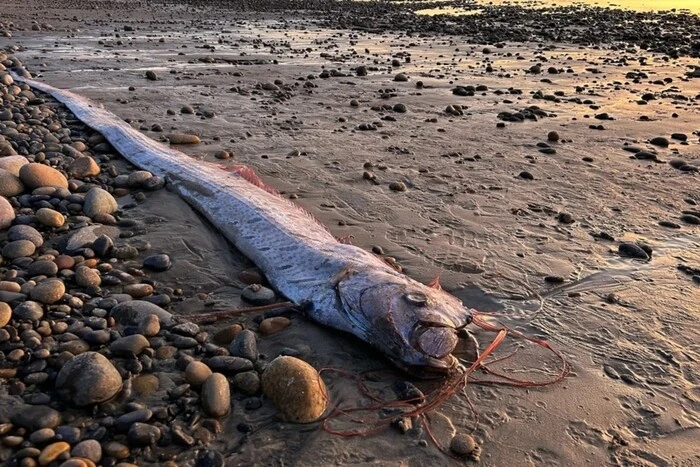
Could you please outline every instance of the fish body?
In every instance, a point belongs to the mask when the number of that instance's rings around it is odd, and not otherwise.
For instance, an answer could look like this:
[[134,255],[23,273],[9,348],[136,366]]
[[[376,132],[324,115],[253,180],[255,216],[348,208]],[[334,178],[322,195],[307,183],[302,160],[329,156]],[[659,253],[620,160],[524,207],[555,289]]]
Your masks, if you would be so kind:
[[214,225],[226,238],[261,270],[276,290],[303,308],[308,317],[322,324],[354,335],[378,349],[398,366],[416,375],[449,374],[457,363],[451,353],[457,343],[457,330],[471,322],[471,314],[457,298],[437,288],[424,285],[394,270],[373,254],[358,247],[341,243],[310,215],[291,202],[251,182],[240,173],[229,173],[212,164],[201,163],[170,147],[150,139],[104,108],[79,95],[33,80],[21,78],[14,78],[51,95],[71,110],[83,123],[102,134],[117,151],[133,164],[167,180],[175,191]]

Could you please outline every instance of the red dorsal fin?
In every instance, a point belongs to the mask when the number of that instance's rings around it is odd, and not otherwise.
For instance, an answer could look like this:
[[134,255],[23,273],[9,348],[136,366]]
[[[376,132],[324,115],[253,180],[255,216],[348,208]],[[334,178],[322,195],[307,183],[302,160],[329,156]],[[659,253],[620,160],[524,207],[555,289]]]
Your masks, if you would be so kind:
[[427,286],[437,290],[442,290],[442,288],[439,282],[439,276],[436,276],[434,279],[427,284],[426,283]]

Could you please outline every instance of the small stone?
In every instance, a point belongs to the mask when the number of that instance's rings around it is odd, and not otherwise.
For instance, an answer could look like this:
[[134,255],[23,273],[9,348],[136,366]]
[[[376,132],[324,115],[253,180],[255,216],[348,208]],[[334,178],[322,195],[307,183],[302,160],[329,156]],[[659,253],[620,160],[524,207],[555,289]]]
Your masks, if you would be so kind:
[[251,396],[257,394],[260,390],[261,384],[259,376],[256,371],[247,371],[234,375],[232,382],[233,386],[245,394]]
[[130,445],[138,447],[142,447],[155,445],[161,439],[161,432],[158,427],[144,423],[137,422],[132,424],[127,434],[127,439]]
[[154,81],[158,80],[156,73],[151,70],[147,70],[145,75],[148,80]]
[[552,142],[556,142],[559,141],[559,134],[555,131],[550,131],[547,137],[548,141]]
[[30,163],[20,167],[20,178],[28,190],[32,190],[36,188],[50,186],[55,187],[68,188],[68,182],[65,176],[55,169],[47,165],[36,163]]
[[65,222],[65,218],[63,214],[59,213],[59,212],[49,208],[40,208],[36,213],[36,219],[42,224],[49,227],[56,228],[63,226]]
[[135,393],[139,395],[144,397],[149,396],[156,392],[160,386],[160,380],[156,375],[152,374],[145,373],[139,375],[132,380],[132,388]]
[[394,112],[401,113],[405,113],[407,112],[407,108],[405,104],[399,103],[398,103],[394,105],[392,109]]
[[49,428],[54,429],[61,424],[62,418],[59,412],[47,406],[38,405],[36,406],[28,406],[25,410],[21,410],[11,417],[11,421],[15,426],[23,428],[31,432],[39,430],[43,428]]
[[688,224],[695,225],[700,225],[700,216],[698,216],[691,214],[684,214],[680,216],[680,220]]
[[230,390],[228,381],[224,375],[219,373],[213,373],[207,378],[202,387],[201,396],[202,407],[209,416],[219,418],[227,414],[230,410],[231,403],[230,394]]
[[475,450],[477,446],[475,441],[473,437],[467,434],[456,434],[451,441],[450,446],[451,451],[458,455],[463,456],[468,456],[472,454]]
[[98,215],[105,214],[110,214],[114,212],[118,209],[118,204],[112,195],[107,191],[97,187],[94,187],[85,196],[83,207],[83,212],[88,216],[92,218]]
[[161,323],[167,326],[171,325],[173,321],[172,315],[155,304],[146,301],[138,300],[130,300],[119,304],[110,310],[110,316],[114,318],[117,323],[127,326],[132,325],[137,325],[146,318],[151,315],[157,315]]
[[390,190],[399,192],[403,192],[407,190],[407,187],[404,182],[400,181],[396,181],[398,182],[391,182],[389,185]]
[[640,245],[629,243],[621,243],[618,248],[619,253],[623,256],[645,260],[649,260],[651,258],[644,249]]
[[27,269],[28,274],[31,276],[54,276],[58,273],[58,268],[55,262],[47,260],[40,260],[32,263]]
[[8,304],[4,302],[0,302],[0,328],[4,327],[10,322],[12,315],[12,310]]
[[160,321],[157,315],[153,315],[148,316],[138,324],[138,332],[146,337],[153,337],[157,335],[160,331]]
[[0,231],[4,230],[10,227],[15,219],[15,213],[13,207],[5,197],[0,196]]
[[259,328],[259,332],[264,335],[270,335],[280,331],[286,328],[291,325],[291,320],[282,316],[278,316],[265,319],[260,323]]
[[[0,168],[12,174],[17,177],[19,177],[19,173],[22,166],[26,165],[30,162],[23,156],[17,155],[9,155],[4,157],[0,157]],[[1,151],[0,149],[0,156],[2,156]]]
[[63,398],[72,402],[78,406],[84,406],[106,401],[115,396],[122,389],[122,380],[120,374],[109,360],[101,354],[94,352],[85,352],[73,358],[63,365],[56,379],[56,389]]
[[242,289],[241,298],[252,305],[257,306],[267,305],[273,303],[276,299],[275,293],[270,289],[259,284],[252,284]]
[[527,180],[534,180],[534,178],[533,174],[527,171],[523,171],[517,176],[520,178]]
[[13,316],[17,319],[21,321],[39,321],[43,317],[44,313],[43,308],[41,304],[34,301],[26,301],[16,306],[13,312]]
[[23,240],[27,240],[32,242],[37,248],[42,246],[44,241],[41,233],[34,228],[28,225],[15,225],[8,230],[7,237],[8,241]]
[[171,145],[180,145],[199,144],[201,139],[198,136],[190,134],[171,134],[167,137]]
[[130,284],[123,287],[123,293],[127,294],[131,296],[135,299],[138,299],[149,296],[153,294],[153,285],[142,283],[137,284]]
[[212,373],[211,369],[205,364],[201,362],[197,361],[191,361],[187,366],[185,370],[185,381],[194,387],[200,387],[208,378]]
[[93,439],[87,439],[77,444],[71,451],[71,457],[78,457],[88,459],[96,463],[100,461],[102,457],[102,448],[101,444],[97,441]]
[[28,257],[34,254],[36,247],[31,241],[27,240],[18,240],[7,243],[2,249],[1,252],[2,256],[8,259],[14,259],[24,257]]
[[197,458],[196,462],[195,467],[224,467],[226,464],[224,457],[221,453],[213,450],[207,450],[201,452]]
[[98,287],[101,283],[101,277],[99,271],[85,266],[79,266],[75,272],[75,278],[76,284],[82,287]]
[[39,466],[46,466],[53,462],[60,456],[64,453],[70,451],[70,446],[67,442],[59,441],[60,442],[53,443],[47,446],[42,450],[38,460]]
[[101,171],[99,166],[92,157],[85,156],[77,158],[72,162],[68,169],[68,171],[73,178],[82,179],[88,177],[97,177]]
[[567,224],[571,224],[575,222],[573,215],[569,213],[564,212],[560,212],[557,217],[557,219],[560,223]]
[[648,142],[651,144],[657,146],[664,147],[668,147],[670,143],[668,139],[664,137],[655,137]]
[[0,196],[9,197],[13,197],[18,195],[24,192],[24,185],[19,177],[5,170],[0,168]]
[[189,105],[184,105],[181,109],[181,113],[184,114],[194,114],[195,112],[193,107]]
[[155,271],[160,272],[168,270],[171,266],[171,261],[169,256],[165,254],[157,254],[146,257],[143,262],[143,267]]
[[214,153],[214,157],[221,160],[229,159],[231,156],[231,154],[227,151],[219,150],[221,151],[217,151]]
[[262,375],[262,386],[264,394],[274,403],[286,420],[303,423],[318,419],[325,411],[328,398],[325,384],[315,369],[306,362],[290,356],[281,356],[274,359],[267,367]]
[[406,82],[408,81],[408,77],[406,74],[402,73],[399,73],[394,77],[394,81],[399,82]]
[[230,355],[245,358],[254,362],[258,360],[259,356],[255,334],[249,330],[243,330],[234,338],[229,347]]
[[109,348],[110,352],[116,356],[140,355],[144,350],[150,346],[149,341],[143,335],[137,334],[132,335],[120,338],[110,344]]
[[234,324],[224,328],[219,331],[213,336],[212,340],[215,344],[223,346],[228,346],[233,340],[244,328],[239,324]]
[[55,279],[47,279],[38,283],[30,292],[31,299],[41,303],[50,305],[55,303],[62,299],[65,292],[65,285],[61,280]]

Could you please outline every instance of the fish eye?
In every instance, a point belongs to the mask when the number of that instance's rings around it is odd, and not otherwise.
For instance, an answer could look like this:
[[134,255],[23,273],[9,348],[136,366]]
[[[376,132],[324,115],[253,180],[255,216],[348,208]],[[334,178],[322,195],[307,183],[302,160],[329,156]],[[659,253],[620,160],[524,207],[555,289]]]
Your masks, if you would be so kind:
[[426,306],[428,302],[427,298],[424,294],[417,292],[409,292],[404,295],[404,298],[410,303],[417,306]]

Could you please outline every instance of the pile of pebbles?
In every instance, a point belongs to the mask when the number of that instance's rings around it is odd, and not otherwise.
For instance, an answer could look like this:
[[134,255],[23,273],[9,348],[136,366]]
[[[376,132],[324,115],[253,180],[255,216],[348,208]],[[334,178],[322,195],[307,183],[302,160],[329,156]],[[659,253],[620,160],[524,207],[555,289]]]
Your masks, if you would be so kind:
[[[281,416],[307,422],[324,413],[326,398],[316,371],[304,362],[292,357],[271,361],[275,377],[262,377],[269,363],[258,350],[258,335],[277,333],[291,324],[285,316],[265,317],[254,331],[235,323],[212,335],[193,322],[183,322],[166,310],[171,302],[184,299],[184,291],[162,285],[148,276],[169,269],[173,260],[166,254],[150,254],[148,242],[133,238],[146,230],[137,221],[123,217],[127,210],[164,185],[164,180],[146,171],[120,172],[125,163],[104,138],[86,127],[59,103],[14,81],[6,70],[11,68],[26,76],[20,61],[0,52],[0,460],[4,465],[69,467],[131,465],[153,462],[177,465],[178,456],[189,451],[198,466],[224,465],[224,456],[209,446],[223,428],[219,419],[231,415],[233,401],[240,400],[247,410],[258,410],[268,399],[278,404]],[[257,283],[244,290],[243,298],[256,305],[277,301],[273,291]],[[251,425],[242,422],[237,427],[244,434],[254,429]],[[288,378],[296,378],[297,383],[289,385]]]

